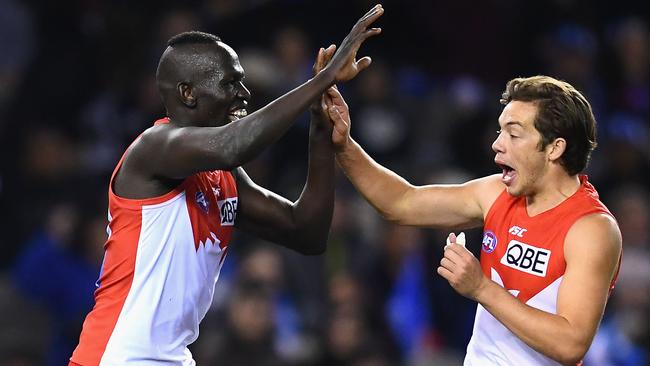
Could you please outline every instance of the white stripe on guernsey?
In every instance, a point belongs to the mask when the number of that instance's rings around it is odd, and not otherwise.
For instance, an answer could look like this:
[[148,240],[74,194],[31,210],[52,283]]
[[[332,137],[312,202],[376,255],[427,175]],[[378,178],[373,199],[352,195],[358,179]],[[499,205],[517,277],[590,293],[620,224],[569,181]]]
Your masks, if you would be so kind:
[[184,192],[177,196],[164,203],[142,207],[142,225],[136,257],[133,282],[114,330],[109,340],[100,365],[194,365],[191,354],[186,347],[198,337],[198,326],[210,306],[223,252],[218,245],[200,245],[198,253],[195,248],[192,228]]
[[[112,233],[112,229],[110,227],[112,220],[112,216],[110,212],[110,209],[108,209],[107,212],[108,223],[106,229],[107,236],[107,240],[111,238]],[[102,277],[105,262],[106,254],[104,251],[104,254],[98,277],[95,283],[95,287],[98,288],[100,287],[100,280]]]
[[[502,279],[498,273],[494,268],[491,268],[491,279],[502,287],[505,287]],[[513,296],[517,297],[520,292],[520,290],[512,289],[508,289],[508,293],[509,291]]]
[[112,231],[110,227],[110,224],[112,220],[112,215],[111,217],[110,208],[108,211],[108,223],[106,229],[107,235],[109,240],[112,234]]
[[[529,347],[488,312],[482,305],[478,304],[472,337],[468,345],[467,354],[463,366],[476,366],[493,365],[497,366],[524,365],[556,366],[560,364]],[[527,304],[544,311],[555,313],[557,294],[558,289],[563,277],[560,277],[527,302]],[[503,282],[496,271],[492,269],[492,280],[503,287]]]
[[564,276],[561,276],[548,286],[544,289],[528,300],[526,303],[527,304],[533,307],[553,314],[557,314],[557,297],[562,280]]

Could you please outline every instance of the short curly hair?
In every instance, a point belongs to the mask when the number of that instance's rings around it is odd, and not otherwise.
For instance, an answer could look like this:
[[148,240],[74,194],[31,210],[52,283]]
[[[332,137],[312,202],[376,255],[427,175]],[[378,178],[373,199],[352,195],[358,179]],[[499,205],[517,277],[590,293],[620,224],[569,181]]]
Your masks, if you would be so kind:
[[174,46],[186,44],[205,44],[221,42],[221,38],[217,36],[212,34],[199,31],[187,31],[174,36],[169,39],[167,45],[172,47]]

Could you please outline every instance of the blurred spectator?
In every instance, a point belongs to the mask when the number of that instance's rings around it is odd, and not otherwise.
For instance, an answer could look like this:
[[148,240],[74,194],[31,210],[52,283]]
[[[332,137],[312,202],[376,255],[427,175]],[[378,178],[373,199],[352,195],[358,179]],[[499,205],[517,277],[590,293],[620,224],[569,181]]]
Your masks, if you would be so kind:
[[356,85],[357,91],[357,98],[351,101],[356,106],[350,110],[354,115],[354,131],[361,144],[368,147],[369,153],[383,160],[396,161],[401,153],[406,151],[408,139],[411,131],[409,121],[404,119],[397,103],[395,83],[387,67],[376,61],[368,70],[360,75]]
[[616,77],[614,99],[615,107],[624,109],[634,114],[647,117],[650,112],[650,36],[647,24],[641,18],[625,18],[612,28],[609,40],[615,52],[615,62],[617,66],[615,73]]
[[590,102],[594,114],[597,118],[604,115],[606,95],[597,68],[597,57],[600,51],[600,44],[592,29],[576,23],[565,23],[551,30],[541,41],[541,56],[546,68],[540,72],[567,81],[583,93]]
[[48,353],[52,351],[49,346],[51,335],[48,316],[40,307],[29,301],[17,291],[11,280],[3,275],[0,279],[0,324],[0,364],[8,366],[34,366],[43,365]]
[[389,260],[388,264],[393,278],[391,291],[387,299],[387,318],[395,338],[398,342],[402,353],[408,360],[432,345],[427,344],[429,333],[433,331],[432,303],[428,296],[427,275],[431,273],[427,268],[423,253],[423,238],[418,229],[398,226],[391,226],[386,236],[387,256]]
[[342,366],[353,365],[355,361],[362,353],[365,341],[371,338],[365,322],[361,314],[355,309],[335,309],[329,319],[325,338],[326,342],[324,360],[319,364],[324,365],[340,365]]
[[31,59],[35,53],[36,39],[32,15],[24,3],[18,0],[0,0],[0,42],[3,46],[3,50],[0,54],[0,105],[0,134],[4,131],[6,119],[2,118],[9,103],[13,101],[17,89],[21,87],[24,74],[28,69]]
[[[273,72],[276,83],[271,91],[274,98],[296,87],[305,80],[312,77],[312,67],[318,48],[311,46],[309,37],[303,30],[290,26],[285,26],[274,32],[272,42],[274,62]],[[275,171],[282,170],[284,173],[276,179],[272,186],[273,188],[297,198],[300,192],[294,192],[288,191],[287,187],[300,187],[301,180],[305,173],[306,158],[309,124],[308,114],[303,113],[273,149],[273,157],[272,166]]]
[[274,341],[273,347],[284,359],[296,361],[313,357],[313,350],[309,350],[309,339],[305,337],[304,333],[303,315],[298,312],[295,294],[300,294],[299,290],[289,294],[286,284],[284,262],[278,248],[259,246],[252,249],[240,264],[239,281],[257,283],[267,289],[273,306]]
[[195,357],[198,364],[251,365],[270,366],[283,364],[280,358],[274,349],[274,328],[273,305],[272,296],[268,288],[262,283],[251,281],[242,281],[236,286],[227,306],[226,319],[220,324],[221,332],[217,333],[209,330],[203,332],[202,339],[194,350]]
[[86,313],[92,308],[93,302],[92,296],[101,258],[99,254],[106,236],[102,226],[95,225],[91,220],[93,216],[82,218],[78,207],[68,202],[63,202],[54,206],[49,213],[44,229],[33,237],[16,260],[13,272],[13,282],[17,289],[30,301],[43,307],[50,317],[52,324],[51,336],[45,365],[65,365],[77,342],[82,322]]
[[312,65],[316,55],[316,50],[312,50],[308,37],[301,29],[289,26],[280,29],[274,33],[273,46],[278,63],[276,71],[279,74],[277,79],[280,83],[275,92],[279,94],[297,86],[312,75]]
[[585,360],[585,365],[611,366],[620,365],[636,366],[647,365],[650,360],[649,348],[650,344],[650,235],[647,228],[650,224],[650,193],[646,187],[631,185],[619,187],[610,197],[612,209],[618,220],[625,244],[619,277],[603,323]]

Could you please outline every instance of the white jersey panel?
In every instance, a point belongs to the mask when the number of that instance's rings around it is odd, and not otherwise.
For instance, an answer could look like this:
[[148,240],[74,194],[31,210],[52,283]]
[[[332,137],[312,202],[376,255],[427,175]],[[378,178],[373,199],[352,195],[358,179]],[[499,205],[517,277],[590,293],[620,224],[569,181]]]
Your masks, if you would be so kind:
[[[560,364],[533,349],[527,345],[488,312],[482,305],[478,304],[472,337],[468,345],[464,366],[510,366],[514,365],[547,366],[556,366]],[[555,314],[556,310],[558,289],[563,277],[560,277],[539,293],[529,300],[526,304],[544,311]],[[492,269],[492,280],[503,287],[503,282],[496,271]]]
[[186,196],[184,192],[165,202],[142,207],[142,223],[136,258],[133,282],[103,356],[100,365],[176,365],[189,366],[195,364],[187,346],[198,338],[199,324],[209,309],[225,251],[221,249],[215,236],[195,249],[192,226],[188,212]]

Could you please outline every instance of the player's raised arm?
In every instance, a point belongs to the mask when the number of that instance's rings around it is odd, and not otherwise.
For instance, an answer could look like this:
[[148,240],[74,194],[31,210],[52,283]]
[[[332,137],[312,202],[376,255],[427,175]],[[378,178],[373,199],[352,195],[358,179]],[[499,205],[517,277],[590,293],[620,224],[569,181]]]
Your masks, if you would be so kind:
[[[310,107],[311,119],[309,137],[309,150],[307,179],[300,197],[293,202],[255,184],[241,167],[236,170],[236,174],[239,197],[238,218],[237,226],[260,237],[287,247],[303,254],[320,254],[325,250],[333,211],[334,199],[334,153],[331,139],[332,127],[323,97],[320,97]],[[333,44],[325,50],[321,48],[314,64],[314,74],[320,72],[331,58],[336,48]]]
[[358,143],[351,138],[350,133],[351,122],[348,107],[339,91],[331,87],[328,91],[329,114],[334,125],[333,142],[337,151],[336,158],[339,165],[355,187],[364,197],[385,218],[398,224],[431,227],[456,227],[463,228],[480,226],[485,214],[496,197],[503,190],[503,186],[499,181],[499,176],[489,176],[459,185],[438,185],[416,186],[378,163],[368,155]]

